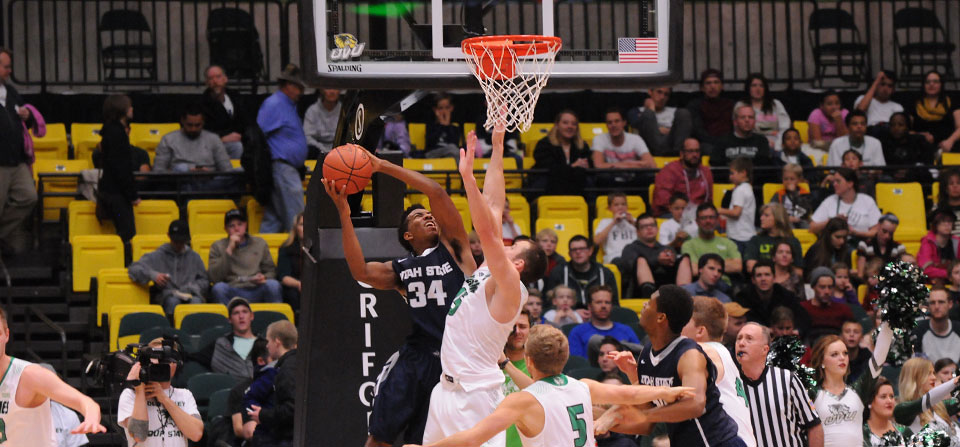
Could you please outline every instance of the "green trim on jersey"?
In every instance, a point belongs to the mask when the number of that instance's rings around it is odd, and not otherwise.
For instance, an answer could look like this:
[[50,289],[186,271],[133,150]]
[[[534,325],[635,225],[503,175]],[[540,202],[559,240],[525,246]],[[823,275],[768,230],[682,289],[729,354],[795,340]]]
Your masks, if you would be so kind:
[[15,359],[16,358],[12,356],[11,355],[9,364],[2,377],[0,377],[0,384],[1,386],[3,382],[10,369],[12,366],[12,364]]
[[564,386],[568,384],[569,378],[562,373],[556,375],[545,377],[539,380],[540,381],[556,386]]

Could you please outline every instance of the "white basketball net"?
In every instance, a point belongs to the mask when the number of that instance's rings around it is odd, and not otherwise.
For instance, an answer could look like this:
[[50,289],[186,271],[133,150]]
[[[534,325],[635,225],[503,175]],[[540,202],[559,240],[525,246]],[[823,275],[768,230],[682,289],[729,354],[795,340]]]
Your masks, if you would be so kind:
[[[561,42],[559,38],[539,36],[504,36],[502,40],[489,40],[489,37],[468,39],[463,42],[462,48],[466,56],[466,61],[484,91],[487,103],[485,129],[492,130],[499,125],[504,127],[507,132],[517,131],[526,132],[530,127],[533,120],[535,107],[542,89],[548,80],[555,58],[561,47]],[[477,39],[488,39],[480,44],[470,42]]]

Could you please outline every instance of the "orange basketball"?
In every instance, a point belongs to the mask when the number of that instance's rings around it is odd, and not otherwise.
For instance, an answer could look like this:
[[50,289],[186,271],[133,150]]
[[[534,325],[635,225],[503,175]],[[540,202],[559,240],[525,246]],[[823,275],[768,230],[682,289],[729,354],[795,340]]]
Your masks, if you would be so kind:
[[360,146],[353,144],[345,144],[334,149],[325,156],[322,172],[324,178],[334,180],[338,191],[346,185],[346,194],[354,194],[363,190],[371,179],[373,168],[370,158],[365,151],[361,150]]

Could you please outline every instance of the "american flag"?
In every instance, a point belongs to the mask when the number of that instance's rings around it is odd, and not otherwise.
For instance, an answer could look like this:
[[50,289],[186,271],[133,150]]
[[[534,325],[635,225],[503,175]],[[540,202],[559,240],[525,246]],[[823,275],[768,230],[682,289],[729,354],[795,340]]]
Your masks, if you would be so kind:
[[658,38],[618,38],[618,49],[619,63],[658,63]]

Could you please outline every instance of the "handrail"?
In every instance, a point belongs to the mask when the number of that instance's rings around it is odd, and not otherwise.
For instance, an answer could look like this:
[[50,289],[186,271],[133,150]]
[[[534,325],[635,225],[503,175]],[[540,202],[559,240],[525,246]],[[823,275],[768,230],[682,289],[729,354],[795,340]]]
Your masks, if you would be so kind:
[[25,319],[26,345],[26,352],[40,363],[43,359],[32,349],[32,320],[31,316],[36,315],[39,320],[45,325],[59,334],[61,343],[61,377],[65,379],[67,372],[67,354],[66,350],[67,340],[67,336],[65,330],[59,325],[48,317],[38,308],[32,305],[26,307]]

